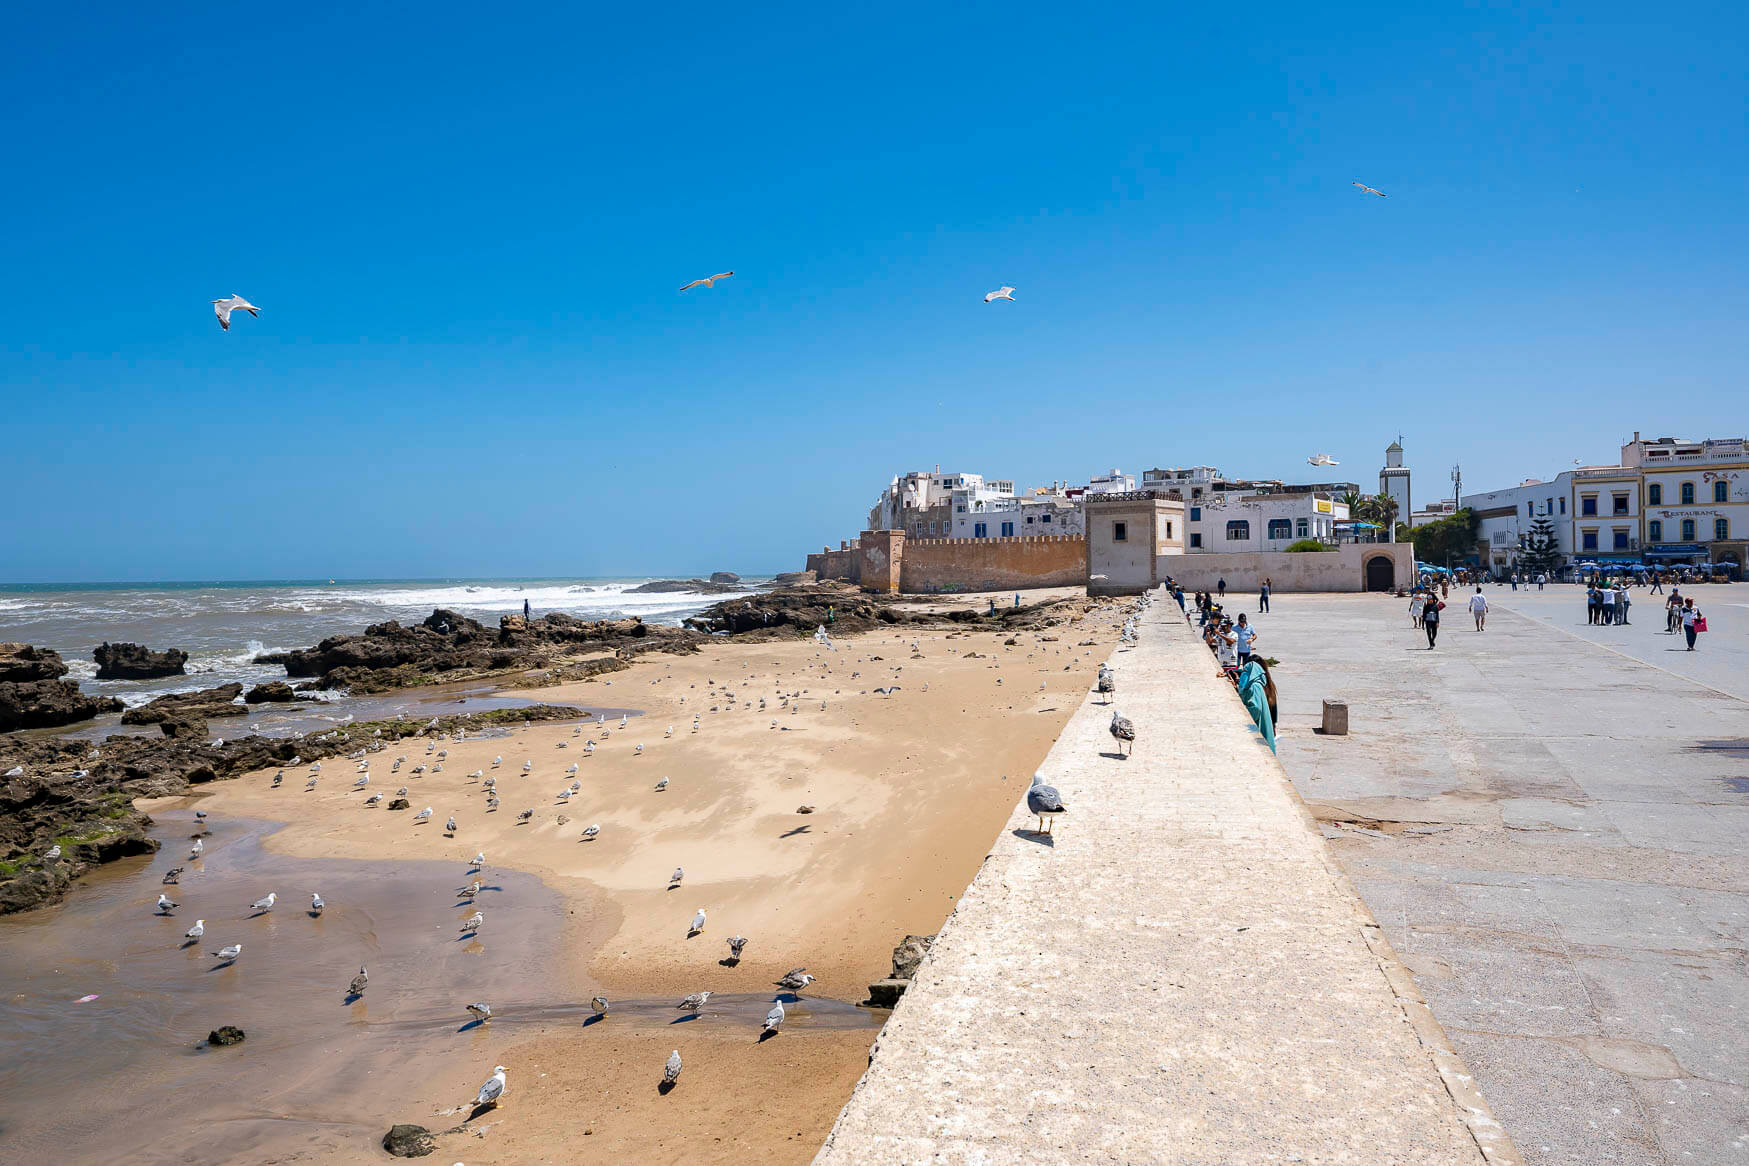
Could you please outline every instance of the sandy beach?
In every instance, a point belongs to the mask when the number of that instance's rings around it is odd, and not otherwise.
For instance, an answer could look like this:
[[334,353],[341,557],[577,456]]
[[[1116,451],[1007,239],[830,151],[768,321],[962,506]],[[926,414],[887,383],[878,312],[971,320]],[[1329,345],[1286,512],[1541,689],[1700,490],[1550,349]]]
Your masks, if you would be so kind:
[[[483,850],[487,866],[532,874],[562,897],[567,914],[552,983],[527,985],[520,997],[544,1010],[539,1024],[519,1023],[508,999],[493,1026],[463,1043],[403,1120],[442,1129],[467,1115],[454,1109],[500,1062],[509,1068],[508,1104],[477,1122],[487,1133],[440,1141],[439,1155],[495,1163],[623,1159],[702,1162],[759,1153],[784,1163],[810,1159],[864,1067],[880,1013],[860,1028],[842,1013],[888,972],[892,947],[906,935],[937,931],[1114,641],[1120,608],[1107,604],[1068,624],[1011,634],[938,628],[873,632],[825,647],[808,640],[713,643],[694,656],[644,656],[627,672],[524,694],[555,703],[640,709],[624,723],[540,723],[499,737],[448,743],[442,773],[409,773],[436,760],[411,739],[371,757],[371,789],[353,792],[354,766],[334,758],[309,794],[301,766],[275,791],[266,772],[208,787],[197,803],[213,815],[288,822],[264,844],[298,858],[426,860],[455,866]],[[818,977],[775,1040],[757,1041],[779,975],[801,965]],[[617,1010],[595,1025],[552,1012],[601,991]],[[658,1095],[662,1061],[677,1047],[687,1063],[678,1090]],[[412,808],[394,812],[362,805],[368,791],[391,796],[404,783]],[[694,1020],[670,1006],[695,990],[721,994]],[[488,814],[479,769],[497,776],[502,808]],[[729,966],[727,936],[747,936],[744,959]],[[488,942],[499,893],[481,891]],[[813,1023],[806,998],[831,1005],[832,1019]],[[700,907],[709,915],[702,935],[687,934]],[[413,813],[429,804],[432,820],[416,825]],[[682,885],[668,889],[674,868],[686,870]]]

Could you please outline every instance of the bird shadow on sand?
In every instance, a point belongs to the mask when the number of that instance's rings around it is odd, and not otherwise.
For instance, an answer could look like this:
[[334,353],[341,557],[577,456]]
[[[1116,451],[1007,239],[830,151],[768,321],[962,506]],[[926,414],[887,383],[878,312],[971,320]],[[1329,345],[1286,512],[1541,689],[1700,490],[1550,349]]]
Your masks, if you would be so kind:
[[787,838],[811,832],[811,825],[800,825],[780,834],[780,839]]
[[671,892],[679,889],[680,884],[676,883],[671,885],[666,889]]
[[676,1018],[669,1022],[671,1026],[696,1021],[700,1019],[700,1013],[693,1012]]
[[261,917],[271,913],[266,910],[254,910],[245,918],[252,919]]
[[1128,760],[1130,755],[1118,752],[1111,752],[1107,751],[1099,754],[1101,757],[1120,760]]
[[492,1112],[496,1107],[496,1103],[490,1103],[476,1104],[467,1117],[463,1119],[462,1125],[472,1122],[483,1115]]
[[314,919],[319,919],[323,916],[323,912],[318,910],[307,910],[306,913],[309,918]]
[[605,1014],[595,1014],[583,1020],[582,1027],[587,1027],[602,1022],[605,1018]]
[[698,935],[702,934],[702,930],[689,929],[686,938],[690,940],[697,937]]
[[484,1026],[485,1022],[479,1019],[471,1019],[459,1027],[457,1033],[464,1033]]
[[1043,846],[1054,848],[1054,838],[1051,834],[1023,828],[1016,828],[1010,832],[1018,838]]
[[777,1030],[765,1030],[760,1033],[756,1040],[756,1043],[763,1043],[777,1036]]
[[234,966],[235,960],[228,960],[220,962],[214,966],[208,969],[208,974],[219,972],[229,969]]
[[724,967],[731,968],[737,967],[741,960],[737,957],[728,957],[718,961],[719,965]]
[[657,1091],[659,1095],[665,1096],[672,1092],[676,1086],[676,1082],[664,1081],[657,1085]]
[[194,939],[188,939],[179,946],[182,951],[197,946],[201,940]]
[[474,931],[465,931],[457,937],[456,942],[470,942],[478,939],[478,933]]

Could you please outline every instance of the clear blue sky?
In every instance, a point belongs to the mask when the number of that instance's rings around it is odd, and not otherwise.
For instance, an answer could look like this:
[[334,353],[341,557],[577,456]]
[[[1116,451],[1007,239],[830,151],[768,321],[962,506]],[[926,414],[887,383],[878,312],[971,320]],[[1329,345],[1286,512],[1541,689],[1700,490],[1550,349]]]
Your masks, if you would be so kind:
[[[28,6],[12,12],[0,97],[6,131],[0,385],[8,511],[0,530],[0,581],[344,576],[565,575],[795,569],[808,549],[852,534],[891,474],[934,464],[1031,482],[1206,461],[1237,475],[1302,477],[1310,452],[1331,451],[1353,479],[1375,483],[1383,446],[1401,429],[1423,499],[1459,460],[1478,490],[1610,456],[1629,431],[1743,436],[1749,348],[1749,128],[1742,6],[1594,2],[1565,4],[1193,5],[646,6]],[[207,302],[236,291],[264,308],[222,334]],[[687,279],[734,268],[717,289],[675,294]],[[1019,301],[985,306],[982,294],[1006,282]]]

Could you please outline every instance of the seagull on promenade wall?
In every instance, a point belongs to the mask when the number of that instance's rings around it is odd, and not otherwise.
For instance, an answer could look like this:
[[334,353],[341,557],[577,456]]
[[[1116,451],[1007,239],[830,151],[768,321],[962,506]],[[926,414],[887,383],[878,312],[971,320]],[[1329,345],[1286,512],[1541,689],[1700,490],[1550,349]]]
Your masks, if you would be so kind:
[[1054,817],[1067,811],[1068,807],[1062,802],[1059,791],[1053,786],[1045,784],[1042,775],[1034,774],[1027,796],[1027,806],[1029,811],[1039,818],[1039,829],[1034,833],[1051,833],[1045,827],[1046,820],[1050,819],[1054,827]]
[[222,329],[228,331],[230,325],[232,313],[237,310],[247,311],[253,316],[259,317],[259,309],[239,295],[234,295],[226,299],[211,301],[218,321]]
[[1369,193],[1382,198],[1388,197],[1383,192],[1359,182],[1356,181],[1351,184],[1360,189],[1365,193]]
[[1109,727],[1109,731],[1112,737],[1119,742],[1120,751],[1127,742],[1132,748],[1135,737],[1135,729],[1133,723],[1114,710]]
[[732,271],[718,273],[712,276],[692,281],[678,290],[684,292],[703,285],[707,288],[714,288],[715,281],[732,277],[736,273]]
[[1013,293],[1017,288],[1005,285],[985,295],[984,302],[989,303],[999,299],[1014,302]]

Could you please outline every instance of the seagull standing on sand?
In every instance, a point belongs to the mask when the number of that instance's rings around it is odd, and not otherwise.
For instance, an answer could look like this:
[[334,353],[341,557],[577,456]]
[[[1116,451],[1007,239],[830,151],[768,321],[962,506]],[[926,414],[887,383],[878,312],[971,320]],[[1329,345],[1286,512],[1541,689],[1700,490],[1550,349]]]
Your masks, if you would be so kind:
[[319,915],[325,910],[325,903],[318,893],[312,893],[311,897],[310,912],[314,915]]
[[470,865],[476,868],[483,868],[485,857],[483,851],[477,853],[471,861]]
[[727,941],[730,951],[730,958],[736,960],[740,959],[744,948],[747,942],[746,938],[738,935],[730,937]]
[[250,908],[253,913],[266,913],[272,910],[277,898],[276,892],[270,892],[269,895],[252,903]]
[[[203,840],[197,838],[193,843],[190,850],[190,859],[198,859],[204,850],[204,845]],[[48,857],[53,858],[58,858],[60,854],[60,846],[53,847]]]
[[673,1084],[681,1073],[683,1062],[678,1050],[674,1050],[666,1061],[664,1071],[664,1084]]
[[481,889],[482,884],[479,880],[475,880],[467,887],[461,890],[458,894],[461,899],[474,899]]
[[670,890],[677,887],[682,883],[684,876],[684,871],[682,867],[676,867],[670,878],[669,885]]
[[705,928],[706,922],[706,913],[705,909],[701,907],[697,911],[691,922],[689,935],[695,935],[702,932]]
[[999,299],[1014,302],[1013,292],[1017,289],[1013,287],[1004,285],[997,290],[989,293],[984,298],[984,303],[990,303]]
[[446,821],[446,831],[454,835],[457,829],[457,822],[452,814]]
[[465,920],[460,930],[465,931],[477,931],[483,924],[484,917],[482,911],[476,910],[472,915]]
[[591,840],[597,837],[600,831],[599,824],[591,824],[582,831],[582,838]]
[[1058,790],[1053,786],[1045,784],[1041,774],[1034,774],[1027,796],[1027,805],[1029,812],[1039,817],[1039,829],[1034,833],[1050,833],[1045,828],[1045,822],[1048,817],[1054,824],[1054,817],[1067,811],[1068,807],[1062,801]]
[[679,292],[684,292],[699,286],[704,286],[708,289],[713,288],[716,281],[730,277],[734,275],[735,271],[726,271],[712,276],[692,281],[680,288]]
[[592,1012],[596,1015],[604,1015],[610,1010],[610,1002],[606,997],[599,995],[593,996],[590,1003]]
[[489,1023],[492,1013],[492,1009],[490,1003],[481,1001],[468,1004],[465,1009],[481,1024]]
[[414,817],[413,821],[417,823],[422,823],[428,821],[431,817],[433,813],[432,807],[428,806],[417,813]]
[[355,997],[362,996],[368,985],[369,976],[366,967],[361,965],[359,973],[350,981],[348,993]]
[[1364,192],[1383,198],[1387,197],[1383,192],[1357,181],[1350,183]]
[[1109,731],[1112,737],[1119,742],[1120,750],[1124,750],[1126,742],[1133,750],[1133,743],[1135,739],[1135,729],[1133,723],[1114,710],[1109,727]]
[[788,972],[777,981],[777,985],[793,992],[799,992],[815,981],[816,977],[805,973],[804,968],[796,968]]
[[712,993],[707,990],[690,994],[676,1005],[676,1009],[697,1013],[707,1002]]
[[764,1020],[762,1027],[762,1033],[777,1033],[785,1018],[785,1011],[782,1001],[777,1001]]
[[185,932],[185,940],[198,942],[204,935],[204,919],[197,919],[192,927]]
[[482,1084],[474,1101],[474,1106],[496,1106],[506,1091],[506,1068],[500,1065],[495,1067],[492,1077]]
[[157,900],[156,907],[156,914],[169,916],[179,905],[173,902],[165,895],[160,893]]
[[669,784],[669,779],[666,776],[658,781],[654,787],[657,792],[665,791]]
[[211,301],[217,318],[222,330],[229,330],[232,313],[237,310],[245,310],[255,317],[259,317],[259,309],[240,296],[234,294],[227,299]]
[[238,958],[242,949],[242,944],[238,943],[224,947],[211,954],[222,961],[229,962]]

